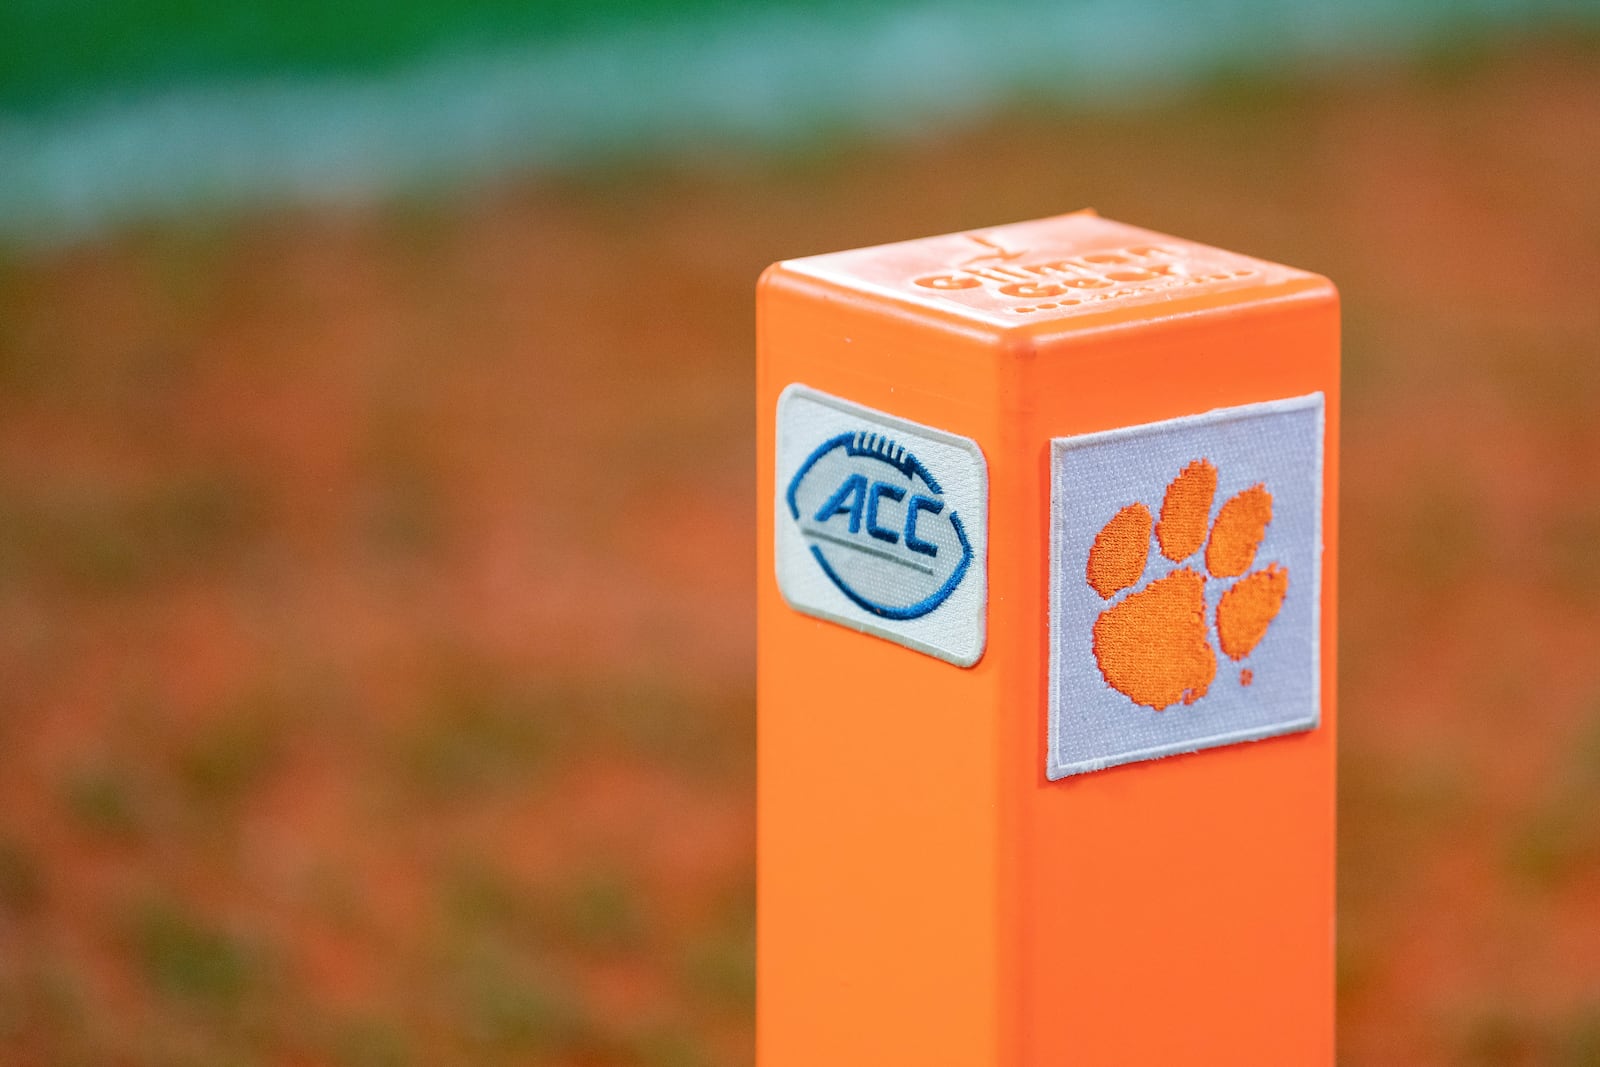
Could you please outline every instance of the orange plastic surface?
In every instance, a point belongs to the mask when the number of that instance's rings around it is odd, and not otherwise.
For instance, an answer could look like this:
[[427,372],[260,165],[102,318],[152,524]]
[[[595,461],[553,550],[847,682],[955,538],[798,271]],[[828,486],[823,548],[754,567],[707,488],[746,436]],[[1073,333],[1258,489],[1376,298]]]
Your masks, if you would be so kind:
[[[1339,379],[1338,295],[1325,278],[1081,214],[777,264],[762,277],[758,305],[759,728],[758,737],[758,1061],[762,1067],[1331,1064],[1333,1058],[1336,571]],[[1307,732],[1047,781],[1045,769],[1050,439],[1315,392],[1326,394],[1321,725]],[[990,484],[988,650],[969,670],[792,610],[778,592],[773,567],[774,415],[779,392],[792,381],[978,441],[987,459]],[[1172,518],[1170,536],[1189,537]]]

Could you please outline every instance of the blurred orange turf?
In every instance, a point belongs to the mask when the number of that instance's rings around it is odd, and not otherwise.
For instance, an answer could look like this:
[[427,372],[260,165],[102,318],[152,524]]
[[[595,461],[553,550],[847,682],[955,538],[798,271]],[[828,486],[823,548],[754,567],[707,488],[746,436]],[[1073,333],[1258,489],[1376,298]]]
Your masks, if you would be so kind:
[[15,252],[0,262],[0,1061],[7,1063],[485,1063],[733,1065],[751,1060],[753,281],[769,260],[1095,206],[1110,216],[1325,273],[1341,285],[1346,318],[1341,666],[1340,1044],[1348,1063],[1600,1063],[1600,321],[1600,52],[1551,40],[1445,64],[1363,70],[1333,81],[1215,89],[1187,101],[1084,114],[1029,110],[945,137],[787,158],[529,180],[454,198],[144,230],[49,254]]

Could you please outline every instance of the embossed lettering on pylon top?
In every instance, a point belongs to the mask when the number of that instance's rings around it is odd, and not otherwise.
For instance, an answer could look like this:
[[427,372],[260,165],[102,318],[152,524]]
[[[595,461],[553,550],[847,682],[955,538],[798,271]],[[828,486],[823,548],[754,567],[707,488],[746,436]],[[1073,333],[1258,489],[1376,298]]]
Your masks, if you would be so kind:
[[1178,311],[1184,299],[1315,281],[1315,276],[1298,270],[1112,222],[1087,212],[1017,224],[952,234],[789,261],[786,266],[799,274],[1008,327],[1153,303],[1169,304]]

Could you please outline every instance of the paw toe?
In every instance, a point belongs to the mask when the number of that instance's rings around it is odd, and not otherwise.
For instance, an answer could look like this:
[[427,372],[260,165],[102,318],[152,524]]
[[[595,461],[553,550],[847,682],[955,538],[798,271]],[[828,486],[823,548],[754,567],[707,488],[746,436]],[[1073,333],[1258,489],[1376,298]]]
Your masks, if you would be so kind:
[[1206,567],[1213,577],[1234,577],[1244,574],[1252,564],[1272,517],[1272,497],[1263,484],[1259,484],[1235,494],[1224,503],[1213,526],[1206,552]]
[[1289,578],[1287,569],[1272,563],[1267,568],[1255,572],[1237,582],[1223,594],[1215,611],[1218,639],[1224,653],[1236,661],[1245,657],[1256,647],[1279,612],[1287,592]]
[[1116,593],[1137,583],[1146,568],[1152,524],[1151,512],[1142,504],[1135,503],[1119,510],[1096,537],[1089,554],[1086,575],[1088,583],[1103,598],[1109,598]]
[[1155,531],[1163,556],[1177,563],[1194,553],[1204,544],[1207,523],[1217,484],[1218,474],[1216,467],[1205,459],[1197,459],[1188,464],[1168,486],[1161,508],[1160,519]]

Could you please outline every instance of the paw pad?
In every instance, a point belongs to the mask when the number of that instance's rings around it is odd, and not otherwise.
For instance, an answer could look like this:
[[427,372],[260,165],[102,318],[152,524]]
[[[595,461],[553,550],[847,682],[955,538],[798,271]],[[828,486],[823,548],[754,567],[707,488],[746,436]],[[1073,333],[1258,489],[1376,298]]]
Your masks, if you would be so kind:
[[[1289,571],[1275,562],[1250,572],[1272,516],[1272,496],[1264,485],[1257,484],[1230,497],[1210,520],[1219,475],[1216,466],[1203,457],[1187,464],[1168,485],[1157,520],[1142,502],[1123,506],[1097,534],[1087,560],[1086,581],[1101,598],[1113,603],[1100,613],[1093,626],[1093,652],[1104,682],[1136,703],[1159,711],[1179,703],[1192,704],[1206,695],[1218,667],[1208,620],[1207,583],[1196,558],[1204,544],[1204,571],[1213,579],[1233,579],[1215,602],[1213,631],[1223,654],[1237,663],[1255,649],[1280,611],[1289,587]],[[1152,532],[1161,556],[1181,566],[1117,600],[1118,595],[1140,583],[1149,569]],[[1244,668],[1239,679],[1248,686],[1254,675]]]

